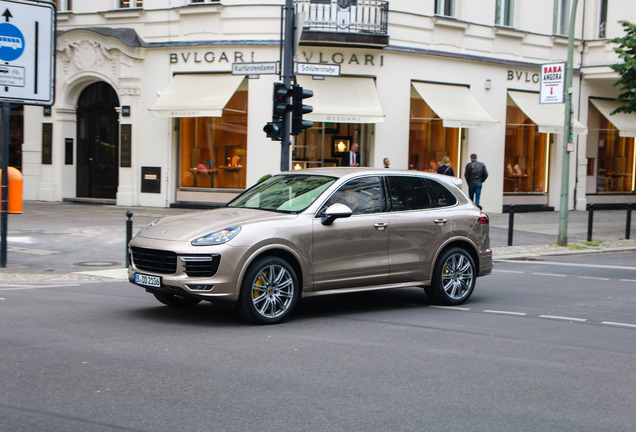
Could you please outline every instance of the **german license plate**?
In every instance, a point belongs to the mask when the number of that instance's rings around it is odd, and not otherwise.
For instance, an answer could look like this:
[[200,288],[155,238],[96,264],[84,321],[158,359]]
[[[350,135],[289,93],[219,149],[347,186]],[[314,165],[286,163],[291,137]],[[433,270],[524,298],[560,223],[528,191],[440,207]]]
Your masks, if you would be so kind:
[[135,273],[135,283],[142,286],[157,287],[157,288],[161,287],[161,277]]

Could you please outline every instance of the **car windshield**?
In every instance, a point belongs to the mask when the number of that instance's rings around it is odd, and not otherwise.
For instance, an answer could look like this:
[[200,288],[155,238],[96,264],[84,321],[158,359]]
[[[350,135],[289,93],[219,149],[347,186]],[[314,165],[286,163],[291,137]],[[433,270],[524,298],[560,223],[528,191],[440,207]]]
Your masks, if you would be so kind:
[[249,189],[228,203],[227,207],[244,208],[252,208],[289,213],[296,213],[305,209],[333,183],[336,179],[332,177],[312,175],[296,175],[291,174],[273,176]]

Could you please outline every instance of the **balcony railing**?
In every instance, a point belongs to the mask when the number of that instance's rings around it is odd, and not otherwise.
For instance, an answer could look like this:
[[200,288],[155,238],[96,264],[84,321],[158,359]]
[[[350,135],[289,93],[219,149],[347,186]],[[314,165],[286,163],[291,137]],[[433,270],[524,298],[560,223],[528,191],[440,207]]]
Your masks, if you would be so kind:
[[296,14],[303,13],[305,20],[303,30],[311,32],[328,32],[362,34],[380,36],[386,36],[388,29],[388,0],[295,0]]

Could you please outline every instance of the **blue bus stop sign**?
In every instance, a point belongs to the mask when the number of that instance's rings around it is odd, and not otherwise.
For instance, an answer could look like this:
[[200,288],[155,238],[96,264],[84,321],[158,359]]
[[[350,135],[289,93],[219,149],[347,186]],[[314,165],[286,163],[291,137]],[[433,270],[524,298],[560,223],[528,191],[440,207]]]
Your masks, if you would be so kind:
[[10,23],[5,22],[0,24],[0,60],[8,62],[16,60],[23,54],[25,46],[25,39],[18,27]]

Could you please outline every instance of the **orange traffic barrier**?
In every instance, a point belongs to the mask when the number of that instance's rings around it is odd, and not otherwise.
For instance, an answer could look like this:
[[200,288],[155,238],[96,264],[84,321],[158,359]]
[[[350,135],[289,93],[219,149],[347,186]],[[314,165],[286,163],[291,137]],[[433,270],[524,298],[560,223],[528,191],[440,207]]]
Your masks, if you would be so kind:
[[[19,170],[13,167],[8,167],[8,207],[8,213],[19,214],[23,213],[23,175]],[[1,181],[1,171],[0,169],[0,183]]]

